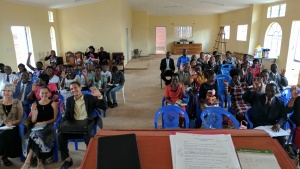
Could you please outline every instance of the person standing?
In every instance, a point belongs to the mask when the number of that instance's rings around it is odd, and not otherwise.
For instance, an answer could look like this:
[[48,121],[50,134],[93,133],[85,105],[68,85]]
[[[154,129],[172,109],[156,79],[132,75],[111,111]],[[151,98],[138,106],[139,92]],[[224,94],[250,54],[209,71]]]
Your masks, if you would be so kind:
[[166,58],[162,59],[160,65],[161,75],[161,79],[163,79],[166,85],[170,84],[171,83],[171,79],[169,80],[166,79],[167,76],[171,77],[175,70],[175,66],[174,61],[171,57],[171,53],[168,51],[166,54]]

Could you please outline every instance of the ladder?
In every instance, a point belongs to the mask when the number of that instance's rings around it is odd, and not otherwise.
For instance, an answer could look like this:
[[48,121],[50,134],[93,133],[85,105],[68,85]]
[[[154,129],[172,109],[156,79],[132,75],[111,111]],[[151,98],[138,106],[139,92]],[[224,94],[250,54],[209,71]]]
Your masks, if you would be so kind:
[[[218,51],[218,53],[220,53],[224,54],[226,51],[226,46],[225,37],[224,26],[220,27],[220,28],[217,39],[215,40],[215,44],[213,48],[213,51]],[[220,48],[220,52],[219,50]]]

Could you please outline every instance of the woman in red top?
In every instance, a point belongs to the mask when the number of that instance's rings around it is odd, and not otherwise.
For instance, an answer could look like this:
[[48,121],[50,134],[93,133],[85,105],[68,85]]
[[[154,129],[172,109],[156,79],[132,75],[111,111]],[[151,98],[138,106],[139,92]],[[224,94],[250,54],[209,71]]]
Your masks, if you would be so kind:
[[259,76],[261,69],[261,64],[259,64],[259,60],[258,59],[254,59],[253,62],[252,66],[248,69],[252,72],[253,76],[253,78],[255,78]]
[[[175,101],[182,100],[185,95],[185,89],[184,85],[179,83],[179,75],[176,73],[175,72],[172,76],[170,84],[166,86],[165,95],[165,99],[167,103],[167,104],[172,105],[176,105],[178,106]],[[180,114],[178,115],[180,116],[179,123],[179,127],[183,127],[182,126],[184,120],[184,116]],[[185,106],[179,106],[185,111],[186,111]]]

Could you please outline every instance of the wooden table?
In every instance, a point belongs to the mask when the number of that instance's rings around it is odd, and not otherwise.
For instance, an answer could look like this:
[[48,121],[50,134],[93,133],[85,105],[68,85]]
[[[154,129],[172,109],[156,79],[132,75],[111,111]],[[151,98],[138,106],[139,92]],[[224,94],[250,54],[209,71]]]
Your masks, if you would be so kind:
[[138,148],[140,160],[141,168],[144,169],[172,169],[172,164],[170,144],[169,136],[171,132],[177,131],[184,132],[189,132],[207,134],[207,133],[224,134],[231,134],[232,138],[235,148],[248,148],[265,149],[272,150],[281,168],[286,169],[298,169],[277,141],[269,136],[266,132],[259,130],[237,130],[233,129],[213,130],[206,130],[201,130],[100,130],[90,142],[80,167],[82,169],[92,169],[96,168],[97,152],[97,142],[98,137],[124,134],[135,133],[137,137]]

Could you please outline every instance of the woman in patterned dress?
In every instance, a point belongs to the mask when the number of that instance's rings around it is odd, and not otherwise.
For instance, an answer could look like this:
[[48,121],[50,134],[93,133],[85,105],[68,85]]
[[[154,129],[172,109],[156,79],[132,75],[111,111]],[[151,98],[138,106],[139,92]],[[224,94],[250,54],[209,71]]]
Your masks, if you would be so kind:
[[41,101],[36,101],[32,106],[32,116],[31,121],[37,126],[46,126],[40,130],[33,130],[34,128],[28,131],[25,135],[22,141],[23,154],[26,158],[25,162],[21,169],[28,169],[30,166],[30,162],[34,153],[37,157],[38,161],[37,169],[45,169],[41,160],[51,157],[55,139],[54,136],[53,124],[56,122],[58,111],[57,104],[48,98],[51,91],[46,87],[41,87],[40,91],[39,93],[41,97]]
[[242,96],[248,89],[248,84],[244,82],[240,82],[241,75],[242,73],[241,69],[239,69],[235,68],[230,70],[230,75],[232,79],[233,83],[229,84],[229,82],[225,81],[224,82],[225,86],[226,84],[225,91],[225,96],[231,95],[231,106],[234,110],[236,113],[236,117],[238,121],[246,120],[244,116],[247,110],[251,107],[249,103],[245,102],[242,98]]

